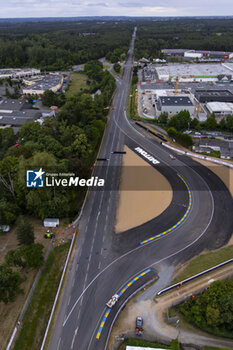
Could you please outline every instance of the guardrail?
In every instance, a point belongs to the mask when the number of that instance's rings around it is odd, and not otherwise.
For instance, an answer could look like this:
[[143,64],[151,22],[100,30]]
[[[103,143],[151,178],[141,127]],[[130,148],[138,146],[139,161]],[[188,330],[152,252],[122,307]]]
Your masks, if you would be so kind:
[[179,153],[182,154],[205,160],[218,164],[224,165],[229,167],[232,168],[233,168],[233,164],[223,161],[211,158],[206,156],[202,156],[197,154],[186,151],[181,150],[177,148],[164,143],[162,143],[163,146]]
[[233,259],[229,259],[231,260],[228,260],[215,266],[204,271],[179,282],[164,289],[163,289],[156,294],[158,296],[159,296],[164,293],[178,287],[183,285],[184,284],[197,278],[208,273],[233,262]]

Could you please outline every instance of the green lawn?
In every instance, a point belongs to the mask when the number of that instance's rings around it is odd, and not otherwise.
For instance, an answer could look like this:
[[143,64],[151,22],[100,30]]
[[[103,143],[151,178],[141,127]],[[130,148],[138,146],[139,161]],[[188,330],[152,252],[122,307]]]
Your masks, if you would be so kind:
[[195,258],[190,261],[185,269],[176,276],[173,282],[174,283],[176,283],[189,277],[212,267],[232,258],[233,258],[233,245],[229,245],[229,246],[219,249],[219,250],[203,254]]
[[70,244],[66,243],[61,246],[57,247],[52,250],[46,263],[31,301],[22,323],[22,327],[18,338],[14,346],[14,350],[26,350],[39,349],[42,342],[47,325],[50,314],[57,291],[66,257],[67,256]]
[[84,73],[76,72],[75,72],[71,74],[70,85],[67,91],[66,92],[66,96],[69,97],[81,91],[81,89],[83,90],[87,88],[88,88],[87,82],[88,78]]

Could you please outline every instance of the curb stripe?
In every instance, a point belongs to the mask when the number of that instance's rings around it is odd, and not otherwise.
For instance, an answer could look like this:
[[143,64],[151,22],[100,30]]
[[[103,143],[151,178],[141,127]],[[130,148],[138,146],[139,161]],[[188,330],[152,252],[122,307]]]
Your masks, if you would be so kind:
[[177,175],[184,183],[188,191],[189,198],[189,202],[188,207],[183,217],[173,226],[167,230],[162,233],[158,234],[155,236],[151,237],[148,239],[141,242],[140,241],[140,245],[142,245],[150,242],[170,232],[180,225],[188,215],[191,209],[192,201],[192,194],[189,187],[187,183],[184,179],[180,174],[177,174]]
[[[147,274],[151,271],[151,269],[147,269],[147,270],[143,272],[131,280],[121,291],[121,292],[117,294],[120,296],[134,283],[140,278]],[[99,339],[105,323],[109,314],[111,310],[111,308],[108,308],[103,318],[97,333],[96,338],[98,341]]]

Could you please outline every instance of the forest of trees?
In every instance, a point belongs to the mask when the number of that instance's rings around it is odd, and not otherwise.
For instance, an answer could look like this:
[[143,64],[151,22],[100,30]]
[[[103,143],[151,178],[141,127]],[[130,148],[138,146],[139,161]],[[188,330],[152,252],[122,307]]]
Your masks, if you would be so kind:
[[159,57],[164,58],[160,50],[167,48],[177,48],[206,50],[233,51],[233,44],[232,40],[233,30],[233,19],[223,19],[219,18],[211,19],[184,18],[165,20],[163,19],[154,21],[150,20],[146,21],[139,21],[135,46],[135,56],[137,60],[142,57],[151,58]]
[[181,305],[180,310],[188,321],[201,329],[219,336],[223,336],[233,338],[233,279],[226,281],[217,281],[211,284],[209,288],[200,295],[194,298],[190,298]]
[[0,129],[0,224],[13,224],[20,214],[29,214],[38,218],[51,217],[67,217],[72,218],[77,212],[83,197],[85,189],[80,190],[72,187],[42,188],[35,190],[26,189],[26,169],[38,169],[42,167],[44,171],[51,172],[74,173],[81,178],[88,178],[99,146],[105,126],[109,103],[115,88],[115,80],[109,72],[103,69],[103,65],[98,61],[93,61],[85,65],[85,73],[93,82],[90,92],[93,92],[93,88],[101,90],[101,94],[92,98],[91,93],[85,92],[79,93],[68,98],[56,118],[47,118],[41,126],[38,122],[28,122],[23,125],[15,136],[12,128]]
[[74,65],[85,63],[90,60],[97,59],[106,56],[113,62],[124,59],[126,55],[130,41],[133,29],[133,24],[129,22],[118,23],[109,21],[100,24],[97,20],[87,21],[78,20],[76,21],[50,21],[3,23],[0,22],[0,68],[37,67],[46,70],[62,70],[70,68]]

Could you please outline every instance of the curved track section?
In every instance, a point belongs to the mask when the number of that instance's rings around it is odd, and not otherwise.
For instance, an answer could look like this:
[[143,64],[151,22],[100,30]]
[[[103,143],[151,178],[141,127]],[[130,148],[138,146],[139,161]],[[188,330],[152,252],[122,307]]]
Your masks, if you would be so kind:
[[[176,264],[184,261],[206,248],[215,248],[226,242],[233,230],[233,223],[232,216],[233,208],[232,199],[227,189],[220,179],[203,166],[184,156],[180,156],[173,160],[169,157],[168,151],[162,146],[146,138],[133,128],[133,122],[126,119],[125,111],[130,83],[133,59],[133,49],[136,32],[134,32],[123,74],[121,81],[117,81],[117,89],[114,99],[114,109],[111,116],[104,144],[100,156],[107,159],[113,150],[122,150],[124,143],[131,142],[142,148],[165,165],[164,170],[168,176],[176,179],[178,185],[185,189],[184,183],[176,176],[177,172],[185,179],[190,189],[192,197],[192,205],[186,219],[169,234],[160,237],[148,244],[140,245],[140,241],[144,240],[158,232],[163,232],[177,221],[177,211],[180,219],[187,209],[188,194],[187,190],[178,192],[176,205],[166,211],[156,219],[131,231],[121,238],[115,238],[114,227],[116,208],[118,196],[116,190],[102,191],[92,191],[83,212],[79,227],[76,248],[70,271],[61,301],[49,348],[51,350],[104,350],[107,341],[108,331],[118,309],[117,303],[107,318],[100,336],[96,339],[96,334],[106,312],[105,303],[115,292],[119,292],[134,278],[148,269],[151,271],[145,276],[156,275],[156,271],[163,264]],[[119,184],[121,160],[121,156],[109,157],[108,167],[97,166],[96,175],[104,179],[111,175],[111,180],[116,188]],[[142,277],[121,295],[118,306],[132,292],[134,287],[140,288],[145,282]],[[109,167],[115,167],[116,171],[112,174]]]

